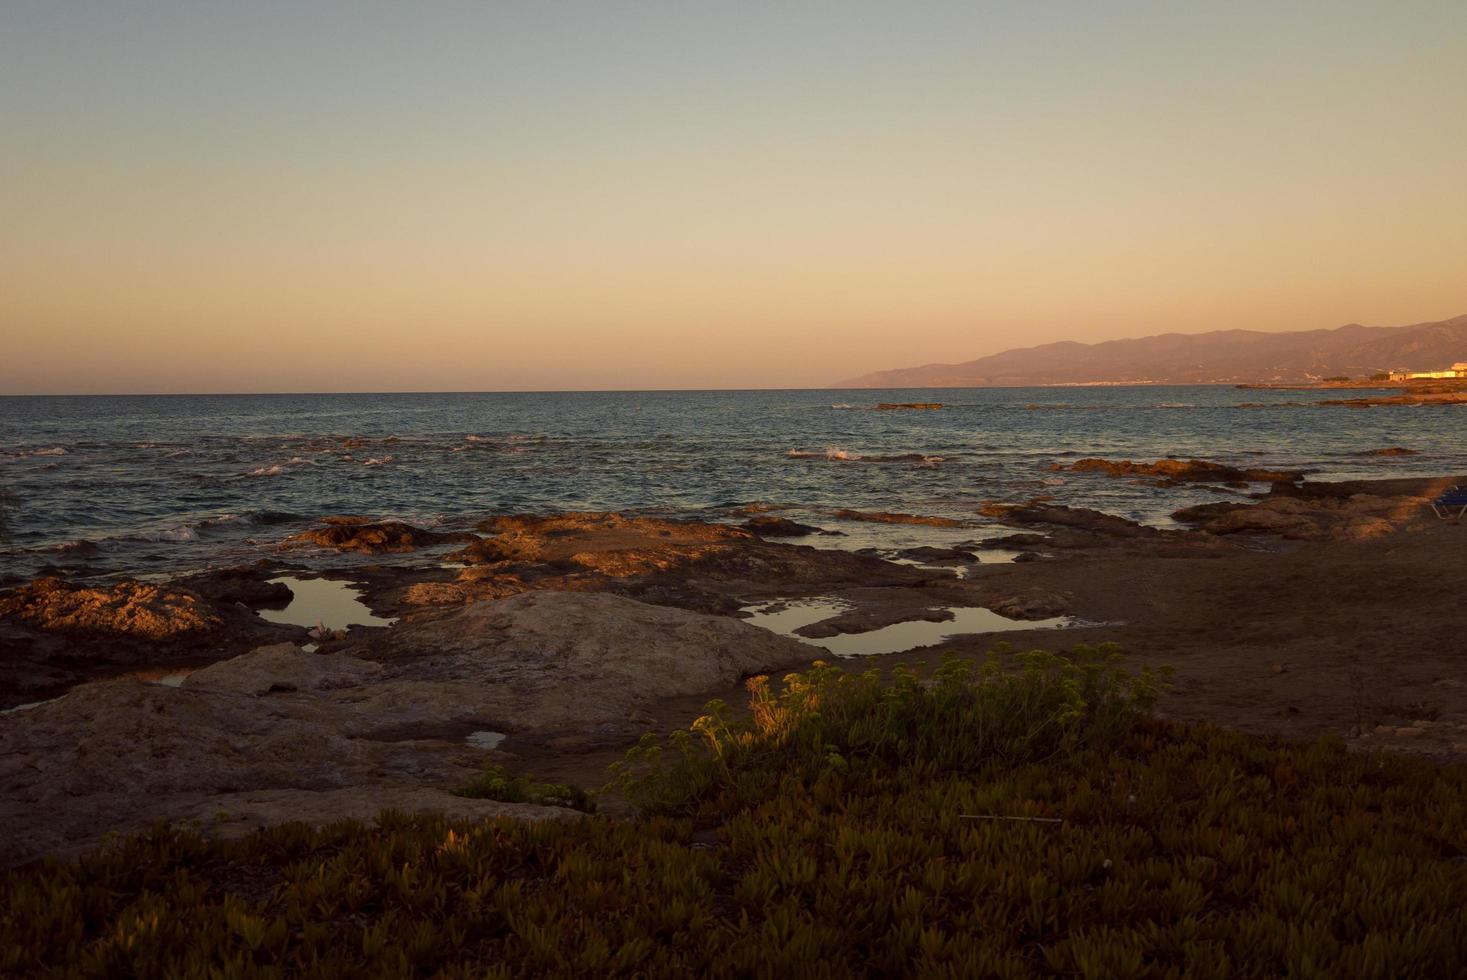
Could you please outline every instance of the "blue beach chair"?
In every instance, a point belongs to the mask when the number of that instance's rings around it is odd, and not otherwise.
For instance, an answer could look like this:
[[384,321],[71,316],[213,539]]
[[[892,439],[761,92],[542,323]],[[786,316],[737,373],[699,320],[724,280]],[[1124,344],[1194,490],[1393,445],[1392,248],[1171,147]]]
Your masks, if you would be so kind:
[[1439,518],[1446,519],[1455,517],[1460,518],[1467,513],[1467,487],[1458,485],[1450,488],[1431,502],[1431,507]]

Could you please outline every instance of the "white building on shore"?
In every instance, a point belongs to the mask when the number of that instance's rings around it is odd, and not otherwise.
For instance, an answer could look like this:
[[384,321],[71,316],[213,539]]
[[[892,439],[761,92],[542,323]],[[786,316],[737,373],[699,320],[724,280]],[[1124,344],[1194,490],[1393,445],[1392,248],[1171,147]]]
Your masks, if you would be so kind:
[[1396,381],[1405,380],[1452,379],[1467,379],[1467,361],[1454,363],[1449,369],[1434,371],[1418,372],[1396,371],[1390,372],[1390,380]]

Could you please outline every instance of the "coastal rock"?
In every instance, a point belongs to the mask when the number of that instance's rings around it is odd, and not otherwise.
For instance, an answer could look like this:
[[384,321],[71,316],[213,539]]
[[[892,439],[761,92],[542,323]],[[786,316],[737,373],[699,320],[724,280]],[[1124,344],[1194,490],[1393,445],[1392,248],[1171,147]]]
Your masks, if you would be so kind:
[[[359,642],[329,654],[307,653],[286,643],[264,647],[193,673],[178,689],[126,679],[81,685],[57,701],[0,718],[0,821],[8,830],[0,844],[0,864],[95,842],[106,831],[134,829],[152,822],[240,808],[278,820],[292,805],[320,820],[362,815],[371,800],[408,809],[440,807],[450,789],[470,779],[486,758],[464,736],[485,729],[511,734],[626,739],[647,727],[646,708],[673,697],[702,694],[752,674],[808,661],[809,646],[730,618],[701,615],[610,595],[538,591],[495,602],[474,603],[428,621],[401,625],[368,643]],[[490,808],[479,812],[554,815],[544,811]]]
[[222,618],[200,595],[186,590],[128,580],[107,589],[90,588],[48,576],[0,596],[0,619],[11,619],[47,631],[104,634],[147,640],[170,641],[190,633],[202,633],[222,626]]
[[1084,458],[1070,465],[1059,463],[1052,465],[1051,470],[1078,472],[1099,472],[1114,476],[1152,476],[1179,483],[1190,482],[1247,483],[1252,482],[1295,482],[1304,478],[1304,472],[1295,470],[1244,469],[1198,459],[1164,459],[1151,463],[1132,462],[1128,460],[1114,461],[1098,458]]
[[189,590],[217,603],[236,603],[253,608],[282,608],[293,599],[293,591],[285,583],[269,581],[274,573],[262,563],[212,570],[175,580],[172,585]]
[[1045,619],[1064,615],[1070,611],[1070,600],[1057,592],[1037,590],[1021,593],[991,597],[984,604],[993,611],[1011,619],[1024,620],[1034,620]]
[[401,625],[369,643],[344,647],[342,653],[385,665],[381,679],[352,690],[352,703],[374,725],[493,719],[497,730],[547,732],[581,730],[595,726],[636,728],[631,720],[639,706],[654,700],[711,690],[747,675],[808,661],[808,647],[729,617],[704,615],[609,594],[539,590],[496,601],[471,603],[435,618]]
[[453,559],[473,563],[549,564],[568,570],[588,571],[611,577],[643,574],[673,567],[752,539],[748,531],[726,525],[640,517],[632,519],[616,513],[573,512],[554,515],[517,515],[497,517],[480,523],[479,529],[493,535],[449,556]]
[[323,823],[345,818],[370,818],[385,807],[539,819],[564,815],[556,809],[461,800],[447,791],[473,777],[485,754],[458,740],[404,741],[350,737],[336,724],[341,709],[305,696],[258,697],[226,688],[173,688],[127,679],[82,684],[60,700],[0,719],[0,825],[0,866],[9,866],[47,855],[66,855],[94,846],[108,833],[141,831],[159,820],[201,820],[203,831],[239,834],[266,823],[302,819]]
[[390,601],[414,607],[498,598],[534,590],[609,591],[650,602],[698,611],[726,613],[739,608],[732,596],[777,594],[781,589],[807,592],[857,584],[918,584],[930,576],[921,570],[842,550],[826,550],[766,540],[747,530],[728,525],[600,513],[574,513],[548,516],[525,515],[495,518],[479,526],[492,535],[448,557],[468,563],[453,583],[437,581],[405,584]]
[[1198,527],[1209,534],[1268,533],[1299,540],[1327,539],[1345,541],[1360,541],[1386,536],[1424,512],[1439,481],[1382,481],[1371,488],[1376,492],[1351,492],[1359,484],[1304,485],[1286,488],[1282,485],[1254,504],[1216,503],[1185,508],[1174,513],[1175,519]]
[[977,561],[977,556],[967,549],[958,547],[946,548],[930,546],[920,546],[900,550],[897,556],[930,565],[968,565]]
[[817,527],[778,517],[763,515],[753,517],[742,525],[744,529],[762,537],[794,537],[828,533]]
[[288,537],[283,544],[288,547],[310,545],[341,551],[352,551],[365,554],[382,553],[407,553],[426,546],[477,541],[477,535],[459,532],[442,533],[430,531],[398,521],[374,522],[362,517],[330,517],[324,519],[325,527],[310,530]]
[[[1156,537],[1164,534],[1159,530],[1122,517],[1087,508],[1072,507],[1061,505],[1036,504],[1023,506],[1009,510],[1002,519],[1004,523],[1018,526],[1041,525],[1079,530],[1103,536],[1129,538]],[[1054,543],[1051,536],[1048,543]]]
[[382,668],[380,664],[343,656],[326,656],[306,652],[293,643],[281,643],[258,648],[248,653],[192,672],[182,683],[185,687],[230,692],[258,697],[280,693],[311,692],[318,693],[361,685],[380,675]]
[[83,680],[139,669],[208,663],[266,643],[303,635],[304,629],[267,623],[237,603],[212,601],[195,592],[172,585],[125,580],[107,588],[83,586],[52,577],[40,579],[0,594],[0,708],[41,700]]

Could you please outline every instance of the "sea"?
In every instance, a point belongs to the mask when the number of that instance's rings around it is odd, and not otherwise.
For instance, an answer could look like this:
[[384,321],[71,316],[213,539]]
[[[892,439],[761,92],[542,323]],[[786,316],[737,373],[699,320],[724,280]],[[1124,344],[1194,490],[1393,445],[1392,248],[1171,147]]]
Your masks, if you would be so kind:
[[[331,514],[392,518],[435,529],[469,529],[489,515],[599,509],[739,523],[752,505],[845,534],[819,538],[821,546],[885,550],[1007,533],[976,513],[983,504],[1045,497],[1167,527],[1176,508],[1244,492],[1208,485],[1162,489],[1149,482],[1055,469],[1087,456],[1140,460],[1191,456],[1239,465],[1302,468],[1319,480],[1467,473],[1467,407],[1321,407],[1334,393],[1312,390],[1251,390],[1222,386],[1108,386],[974,389],[0,397],[0,493],[5,501],[0,580],[14,581],[49,572],[80,577],[156,577],[285,555],[300,562],[389,560],[281,552],[280,541]],[[833,513],[845,508],[959,518],[971,526],[947,531],[842,520]],[[941,402],[937,410],[883,410],[882,403]],[[1381,457],[1367,451],[1390,446],[1410,447],[1416,455]]]

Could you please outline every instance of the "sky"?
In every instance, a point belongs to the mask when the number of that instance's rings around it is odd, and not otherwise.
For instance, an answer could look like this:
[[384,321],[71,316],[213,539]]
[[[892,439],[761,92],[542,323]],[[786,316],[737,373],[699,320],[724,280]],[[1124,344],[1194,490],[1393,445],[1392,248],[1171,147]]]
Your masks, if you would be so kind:
[[0,393],[607,389],[819,386],[866,371],[975,357],[1029,344],[1241,327],[1274,330],[1435,321],[1467,311],[1467,2],[1228,2],[574,2],[507,0],[454,3],[0,0]]

